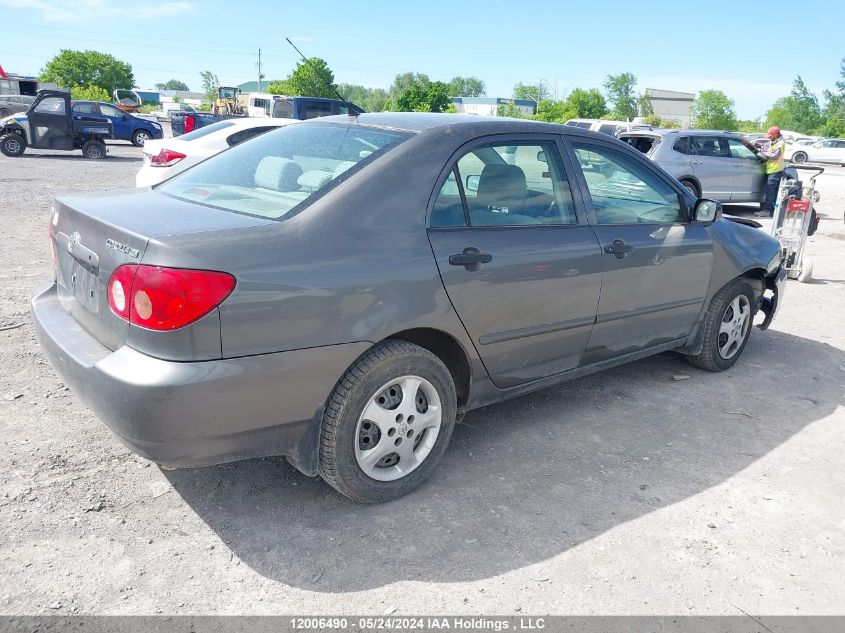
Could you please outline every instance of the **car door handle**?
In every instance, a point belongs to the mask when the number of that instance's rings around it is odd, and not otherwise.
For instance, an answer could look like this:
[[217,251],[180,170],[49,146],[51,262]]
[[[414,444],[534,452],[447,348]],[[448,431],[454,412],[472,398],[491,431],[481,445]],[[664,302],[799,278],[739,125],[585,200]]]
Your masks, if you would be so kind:
[[606,245],[604,248],[605,253],[615,255],[617,259],[623,259],[628,253],[632,251],[634,247],[627,244],[622,239],[617,239],[610,245]]
[[703,164],[703,161],[697,160],[692,160],[691,163],[693,165],[699,165]]
[[485,264],[492,261],[492,254],[484,253],[475,248],[470,247],[464,249],[463,253],[449,256],[449,264],[456,266],[464,266],[468,270],[478,270],[481,264]]

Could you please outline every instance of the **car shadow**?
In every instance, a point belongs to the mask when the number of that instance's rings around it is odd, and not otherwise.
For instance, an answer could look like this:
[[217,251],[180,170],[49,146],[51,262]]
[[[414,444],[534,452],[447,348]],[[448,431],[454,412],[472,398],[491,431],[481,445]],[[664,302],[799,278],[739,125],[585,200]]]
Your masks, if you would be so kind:
[[[339,592],[369,589],[404,580],[442,582],[484,579],[547,560],[618,525],[691,497],[727,480],[844,403],[840,367],[845,365],[845,352],[829,345],[772,330],[765,334],[755,331],[740,362],[729,372],[714,374],[692,368],[678,354],[664,354],[469,413],[456,429],[445,456],[428,482],[415,492],[387,504],[364,506],[343,498],[321,480],[302,476],[281,458],[268,458],[199,469],[163,472],[178,493],[243,563],[269,579],[312,591]],[[692,516],[704,526],[716,517]],[[767,503],[762,497],[747,503]]]
[[71,152],[64,154],[40,154],[27,151],[25,155],[17,158],[17,160],[36,159],[67,160],[80,160],[95,163],[101,160],[107,163],[116,162],[142,162],[143,158],[140,154],[138,157],[116,156],[110,155],[103,159],[87,159],[80,154],[79,151]]

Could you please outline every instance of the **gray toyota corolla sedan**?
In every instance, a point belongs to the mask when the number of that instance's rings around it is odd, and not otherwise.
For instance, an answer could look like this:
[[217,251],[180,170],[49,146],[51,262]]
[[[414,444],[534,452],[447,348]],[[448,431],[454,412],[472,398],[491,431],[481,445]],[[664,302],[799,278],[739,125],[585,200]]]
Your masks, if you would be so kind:
[[610,137],[560,125],[475,116],[384,113],[329,118],[282,128],[225,151],[155,188],[57,200],[49,229],[56,278],[34,295],[32,308],[42,345],[62,378],[132,450],[167,467],[184,467],[281,454],[305,474],[319,475],[344,495],[363,502],[385,501],[411,491],[431,473],[447,446],[456,420],[469,410],[660,352],[676,349],[706,371],[729,369],[743,352],[757,311],[765,329],[774,315],[784,278],[778,243],[763,232],[722,218],[718,202],[696,199],[682,185],[634,149]]

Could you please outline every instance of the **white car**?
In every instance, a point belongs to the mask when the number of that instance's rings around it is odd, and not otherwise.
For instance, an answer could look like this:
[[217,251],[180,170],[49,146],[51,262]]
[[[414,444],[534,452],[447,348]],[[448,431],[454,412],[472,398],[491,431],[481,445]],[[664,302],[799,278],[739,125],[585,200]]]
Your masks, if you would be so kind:
[[147,141],[143,148],[143,164],[136,177],[136,187],[147,187],[164,181],[196,164],[233,146],[259,135],[286,125],[299,122],[298,120],[281,118],[270,119],[264,118],[243,118],[222,120],[178,137]]
[[786,147],[785,159],[796,164],[808,162],[819,163],[831,163],[845,166],[845,139],[827,139],[808,145],[793,144]]

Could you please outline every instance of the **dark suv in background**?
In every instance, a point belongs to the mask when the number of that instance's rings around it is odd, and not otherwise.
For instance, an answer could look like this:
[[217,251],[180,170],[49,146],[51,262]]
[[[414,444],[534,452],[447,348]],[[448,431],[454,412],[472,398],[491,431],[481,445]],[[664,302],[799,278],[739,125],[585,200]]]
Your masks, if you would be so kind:
[[765,173],[763,163],[750,143],[740,135],[723,131],[701,130],[652,130],[621,133],[618,138],[641,151],[675,177],[696,196],[727,202],[745,203],[761,201],[764,195]]

